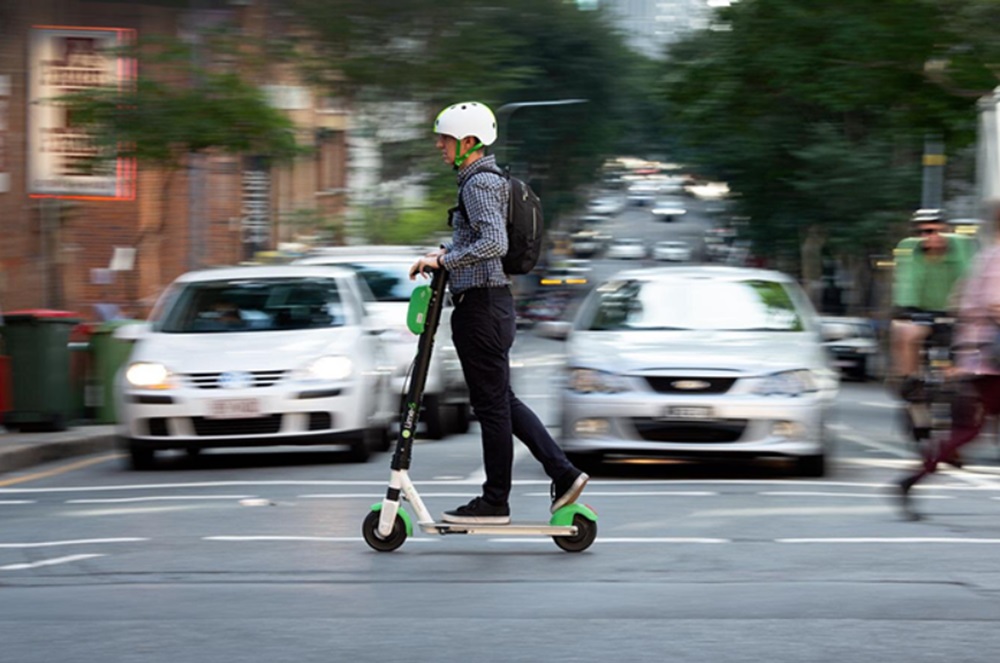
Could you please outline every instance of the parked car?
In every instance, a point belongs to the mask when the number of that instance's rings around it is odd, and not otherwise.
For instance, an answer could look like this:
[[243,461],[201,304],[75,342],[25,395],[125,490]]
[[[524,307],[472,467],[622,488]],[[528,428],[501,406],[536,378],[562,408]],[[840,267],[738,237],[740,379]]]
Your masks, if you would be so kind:
[[670,222],[681,219],[687,212],[686,205],[679,199],[668,197],[661,197],[656,200],[651,209],[653,215],[659,220]]
[[682,262],[690,261],[692,253],[689,243],[679,240],[663,240],[656,242],[653,248],[653,258],[659,261]]
[[824,472],[828,441],[826,422],[838,388],[837,373],[831,368],[821,342],[819,319],[807,298],[791,277],[772,271],[716,266],[680,266],[624,271],[590,291],[572,323],[550,322],[538,326],[541,335],[567,338],[567,374],[562,396],[562,446],[574,461],[585,466],[607,456],[697,458],[783,457],[794,459],[801,474],[820,477]]
[[869,319],[857,317],[825,317],[821,320],[824,345],[830,354],[833,366],[838,369],[847,377],[863,381],[877,374],[878,370],[879,345],[874,326]]
[[647,255],[647,251],[645,243],[642,239],[632,238],[621,238],[612,240],[605,253],[605,257],[611,259],[644,259]]
[[[427,282],[421,279],[409,280],[409,269],[416,259],[427,252],[426,248],[394,246],[368,246],[362,248],[356,247],[336,248],[297,260],[295,264],[320,265],[336,265],[353,270],[366,286],[367,308],[385,330],[384,337],[392,366],[392,391],[401,399],[405,396],[419,338],[407,329],[406,316],[410,295],[417,286]],[[441,439],[451,433],[465,433],[469,427],[471,412],[468,390],[451,336],[451,317],[453,309],[451,299],[447,295],[443,307],[422,401],[421,421],[425,423],[425,435],[431,439]]]
[[158,450],[181,449],[194,452],[213,447],[331,444],[347,445],[353,460],[366,461],[371,450],[385,450],[389,447],[388,429],[393,411],[380,326],[366,311],[357,277],[348,269],[279,265],[225,268],[186,273],[174,281],[161,296],[147,324],[122,327],[117,335],[136,341],[132,353],[117,382],[118,432],[135,470],[152,467]]

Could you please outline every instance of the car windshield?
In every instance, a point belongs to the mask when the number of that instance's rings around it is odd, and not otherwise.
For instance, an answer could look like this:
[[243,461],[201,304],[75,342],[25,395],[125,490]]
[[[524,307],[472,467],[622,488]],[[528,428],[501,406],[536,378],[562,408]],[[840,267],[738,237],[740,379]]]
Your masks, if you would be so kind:
[[596,290],[582,313],[578,323],[580,329],[595,331],[646,330],[751,331],[803,331],[804,324],[785,285],[774,281],[761,280],[728,281],[686,279],[662,281],[627,280],[609,282]]
[[378,302],[408,302],[414,289],[425,282],[418,280],[409,280],[409,269],[412,263],[393,263],[356,261],[347,263],[338,263],[338,265],[351,269],[356,272],[366,284]]
[[336,280],[328,278],[257,278],[249,279],[208,281],[184,284],[165,308],[160,318],[154,321],[154,329],[167,333],[208,333],[295,330],[336,327],[345,325],[345,310]]

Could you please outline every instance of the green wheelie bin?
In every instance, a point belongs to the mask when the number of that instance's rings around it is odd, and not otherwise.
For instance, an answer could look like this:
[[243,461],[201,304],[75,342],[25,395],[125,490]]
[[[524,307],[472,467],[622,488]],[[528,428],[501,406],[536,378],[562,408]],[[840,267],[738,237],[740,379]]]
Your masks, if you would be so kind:
[[73,416],[73,398],[70,371],[70,356],[69,339],[71,331],[80,321],[74,312],[45,309],[32,309],[5,313],[0,331],[10,363],[12,387],[12,409],[4,418],[4,426],[23,431],[64,431]]
[[137,320],[115,320],[102,323],[91,330],[90,342],[93,376],[95,419],[96,423],[109,424],[116,422],[114,395],[114,384],[117,373],[127,360],[132,350],[133,342],[116,338],[113,333],[120,327],[141,322]]

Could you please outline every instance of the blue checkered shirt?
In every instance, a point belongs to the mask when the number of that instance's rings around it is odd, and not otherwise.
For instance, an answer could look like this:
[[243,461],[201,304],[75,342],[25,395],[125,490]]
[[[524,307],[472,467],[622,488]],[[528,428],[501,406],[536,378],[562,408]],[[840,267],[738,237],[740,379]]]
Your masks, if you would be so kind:
[[493,172],[478,175],[484,171],[498,170],[494,156],[485,156],[463,167],[458,173],[458,184],[466,210],[470,218],[466,219],[459,208],[452,213],[453,231],[452,241],[442,259],[442,263],[449,273],[449,285],[453,294],[458,294],[471,288],[498,287],[509,285],[510,281],[503,271],[501,260],[507,251],[508,243],[506,227],[509,199],[509,185],[504,177]]

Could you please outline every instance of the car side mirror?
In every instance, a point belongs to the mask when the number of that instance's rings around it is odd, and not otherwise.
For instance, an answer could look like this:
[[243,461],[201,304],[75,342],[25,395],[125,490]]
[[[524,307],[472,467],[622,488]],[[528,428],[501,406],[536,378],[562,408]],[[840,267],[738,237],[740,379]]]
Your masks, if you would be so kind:
[[536,324],[533,331],[536,335],[547,338],[564,341],[568,338],[572,330],[572,324],[564,321],[543,321]]

